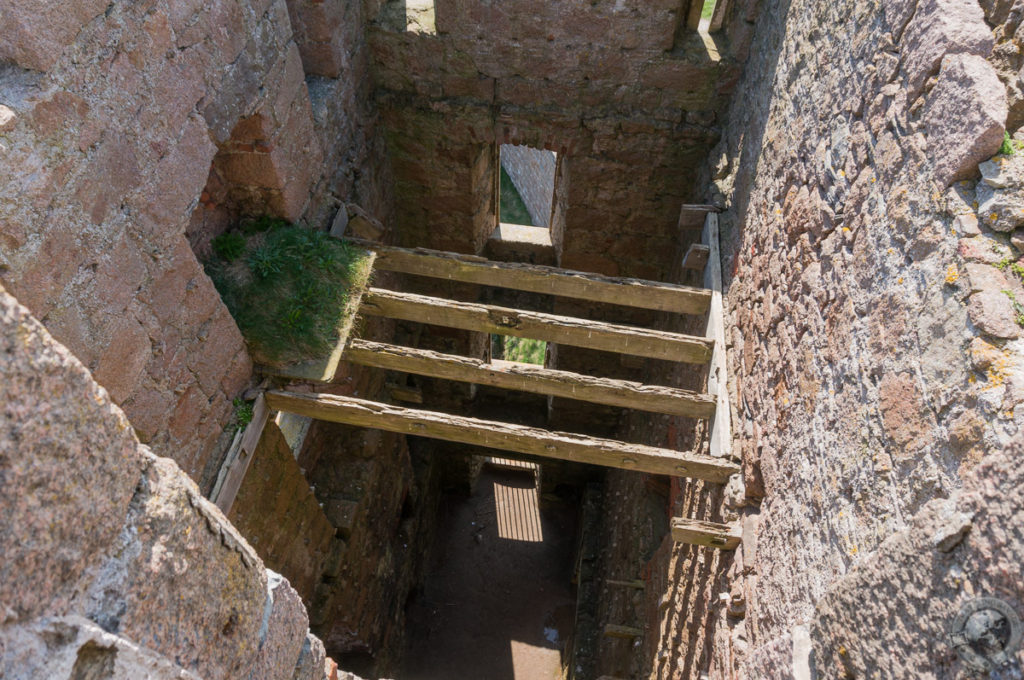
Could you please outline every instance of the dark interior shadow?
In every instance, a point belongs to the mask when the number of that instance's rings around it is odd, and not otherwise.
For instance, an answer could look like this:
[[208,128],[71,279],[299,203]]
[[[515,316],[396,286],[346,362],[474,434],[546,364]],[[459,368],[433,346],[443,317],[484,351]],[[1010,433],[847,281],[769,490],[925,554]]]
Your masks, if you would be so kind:
[[399,680],[427,680],[455,678],[483,678],[497,680],[534,677],[552,664],[559,667],[573,620],[575,604],[571,582],[576,535],[576,512],[571,503],[547,502],[538,507],[532,471],[484,467],[470,496],[446,495],[442,501],[436,542],[422,593],[412,600],[408,609],[407,650]]

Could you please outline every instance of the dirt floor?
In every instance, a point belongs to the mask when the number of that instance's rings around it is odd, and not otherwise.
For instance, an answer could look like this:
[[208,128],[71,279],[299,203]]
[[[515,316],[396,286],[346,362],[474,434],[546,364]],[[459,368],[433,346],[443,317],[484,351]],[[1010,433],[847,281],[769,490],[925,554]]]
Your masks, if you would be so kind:
[[410,603],[408,637],[410,641],[401,680],[552,680],[560,678],[575,609],[571,582],[576,534],[576,506],[570,502],[546,500],[541,510],[532,470],[508,470],[486,465],[471,496],[445,496],[436,542],[423,592]]

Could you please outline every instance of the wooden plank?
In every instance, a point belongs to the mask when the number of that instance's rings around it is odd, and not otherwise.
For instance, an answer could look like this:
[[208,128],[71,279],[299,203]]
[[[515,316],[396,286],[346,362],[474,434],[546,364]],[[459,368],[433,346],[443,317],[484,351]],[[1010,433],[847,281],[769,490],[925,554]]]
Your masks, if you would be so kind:
[[678,543],[684,543],[728,550],[734,550],[739,544],[741,540],[741,532],[739,527],[735,526],[685,518],[673,518],[671,524],[671,533],[673,540]]
[[564,371],[548,369],[538,365],[494,360],[489,364],[476,359],[419,349],[355,339],[351,341],[345,352],[345,359],[356,364],[438,378],[479,384],[502,388],[660,413],[698,418],[709,418],[714,413],[714,400],[709,396],[686,390],[590,376]]
[[642,629],[634,627],[612,624],[606,624],[603,631],[604,637],[612,637],[628,639],[633,639],[642,637],[643,633]]
[[736,465],[701,454],[681,452],[570,433],[554,432],[526,426],[406,408],[348,397],[323,394],[303,394],[280,391],[266,392],[267,403],[272,408],[322,420],[522,453],[571,461],[661,474],[705,479],[717,483],[724,482],[739,469]]
[[688,212],[712,212],[716,213],[721,212],[721,208],[714,205],[706,204],[683,204],[681,207],[681,211]]
[[622,277],[612,277],[546,266],[520,263],[498,262],[475,256],[425,249],[402,249],[354,239],[355,244],[376,251],[375,267],[384,270],[586,300],[670,312],[702,315],[707,311],[711,293],[700,288]]
[[225,473],[222,481],[211,495],[211,499],[225,515],[229,513],[250,464],[266,423],[269,417],[270,411],[262,393],[256,399],[253,406],[253,418],[246,427],[240,438],[236,438],[237,448],[233,447],[225,464]]
[[717,214],[709,213],[706,218],[703,238],[704,242],[709,248],[709,258],[708,265],[705,269],[705,286],[712,292],[712,298],[705,337],[712,342],[714,348],[709,367],[708,382],[708,393],[716,399],[715,413],[710,424],[709,454],[715,457],[728,457],[732,455],[731,436],[731,419],[727,380],[727,366],[725,346],[724,315],[722,296],[722,277]]
[[361,313],[483,332],[531,338],[587,348],[690,363],[706,363],[711,355],[712,343],[707,339],[668,332],[474,303],[459,302],[438,298],[371,288],[364,297]]

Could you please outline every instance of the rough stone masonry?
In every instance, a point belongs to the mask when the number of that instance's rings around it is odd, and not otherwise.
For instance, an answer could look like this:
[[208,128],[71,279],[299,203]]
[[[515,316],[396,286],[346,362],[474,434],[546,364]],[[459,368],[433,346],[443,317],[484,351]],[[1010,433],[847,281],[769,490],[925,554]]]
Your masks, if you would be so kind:
[[[232,401],[256,382],[243,339],[200,264],[211,239],[237,218],[267,213],[323,229],[339,214],[371,217],[389,240],[479,255],[494,237],[498,145],[524,144],[560,153],[550,262],[598,273],[681,281],[680,256],[697,237],[696,222],[678,219],[681,202],[711,202],[721,207],[733,447],[745,473],[723,488],[617,472],[606,476],[594,583],[585,584],[593,626],[628,623],[644,631],[641,640],[595,642],[577,675],[657,678],[968,677],[946,633],[962,604],[987,595],[1024,614],[1024,477],[1024,160],[1023,5],[1009,0],[735,0],[726,6],[722,32],[687,29],[682,0],[597,0],[590,2],[436,0],[433,32],[394,25],[395,4],[382,0],[22,1],[0,0],[0,534],[0,676],[16,678],[326,678],[334,671],[309,621],[336,650],[385,664],[401,655],[404,598],[414,589],[441,472],[413,457],[403,437],[316,427],[299,458],[268,436],[234,517],[243,534],[206,500],[232,434]],[[680,515],[742,524],[743,543],[732,555],[671,543],[666,519]],[[681,447],[699,443],[702,430],[675,418],[602,418],[638,442]],[[558,367],[599,367],[698,390],[701,376],[653,362],[637,367],[554,347]],[[326,389],[377,398],[385,381],[353,370]],[[467,334],[423,334],[423,342],[481,356],[488,343]],[[698,332],[679,319],[624,318]],[[419,337],[415,328],[373,328],[390,337]],[[466,405],[473,394],[450,388],[445,404]],[[644,589],[613,589],[602,582],[640,579]],[[1020,651],[1006,674],[1020,676]],[[580,311],[562,300],[551,311]]]

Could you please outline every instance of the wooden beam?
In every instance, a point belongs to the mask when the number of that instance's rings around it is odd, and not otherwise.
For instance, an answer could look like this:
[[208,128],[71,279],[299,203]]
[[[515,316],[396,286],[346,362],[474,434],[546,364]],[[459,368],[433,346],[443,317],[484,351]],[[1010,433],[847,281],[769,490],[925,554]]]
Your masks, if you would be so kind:
[[475,256],[425,249],[408,249],[386,246],[371,242],[352,239],[355,244],[376,252],[375,268],[390,271],[573,298],[619,305],[679,313],[703,315],[707,311],[711,293],[699,288],[632,278],[612,277],[540,265],[498,262]]
[[392,399],[409,403],[422,404],[423,398],[421,389],[417,387],[412,387],[395,383],[386,383],[387,390]]
[[642,629],[634,627],[626,626],[615,624],[605,624],[603,631],[604,637],[614,637],[628,639],[633,639],[642,637],[643,633]]
[[668,332],[474,303],[468,303],[375,288],[371,288],[364,297],[361,312],[373,315],[476,331],[536,339],[587,348],[690,363],[705,363],[710,359],[713,342],[707,339]]
[[410,409],[348,397],[323,394],[304,394],[270,390],[266,395],[267,404],[272,408],[322,420],[515,452],[597,465],[642,471],[650,473],[698,478],[720,483],[739,470],[736,465],[701,454],[681,452],[570,433],[556,432],[525,426],[428,411]]
[[731,418],[727,379],[727,364],[725,346],[725,326],[722,296],[722,277],[717,214],[709,213],[706,217],[703,240],[709,248],[709,261],[704,273],[705,277],[705,287],[711,291],[712,298],[705,335],[708,341],[713,343],[713,352],[710,361],[707,384],[708,393],[716,399],[716,409],[710,424],[709,446],[708,453],[715,457],[730,457],[732,453]]
[[727,525],[685,518],[673,518],[671,522],[671,533],[673,540],[678,543],[684,543],[728,550],[734,550],[739,544],[741,540],[741,533],[738,526]]
[[639,589],[645,589],[645,582],[642,580],[637,580],[627,581],[611,579],[605,579],[605,583],[609,585]]
[[537,365],[496,360],[488,364],[480,360],[419,349],[355,339],[349,343],[343,358],[355,364],[471,383],[660,413],[698,418],[708,418],[714,414],[714,401],[712,397],[690,391],[627,381],[593,377],[570,372],[547,369]]
[[259,394],[253,405],[253,416],[243,432],[237,433],[223,465],[210,498],[226,516],[229,512],[239,491],[260,439],[270,413],[263,394]]

